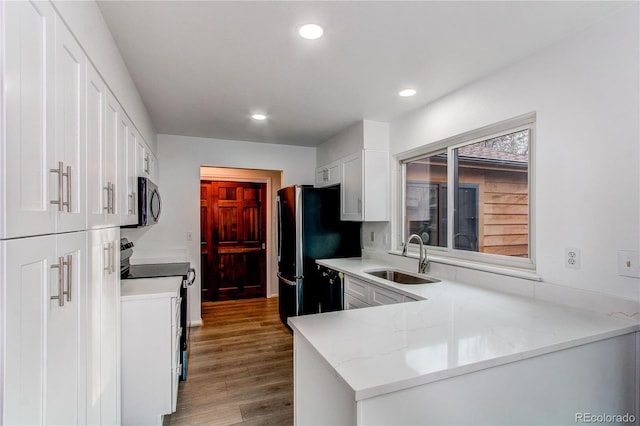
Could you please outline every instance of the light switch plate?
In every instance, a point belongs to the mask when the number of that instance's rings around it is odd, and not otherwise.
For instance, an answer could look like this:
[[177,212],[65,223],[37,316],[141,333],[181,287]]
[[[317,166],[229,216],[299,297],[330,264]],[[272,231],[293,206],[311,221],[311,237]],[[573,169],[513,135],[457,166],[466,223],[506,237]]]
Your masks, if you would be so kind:
[[622,276],[632,277],[636,278],[640,278],[640,252],[636,251],[620,250],[618,253],[618,274]]

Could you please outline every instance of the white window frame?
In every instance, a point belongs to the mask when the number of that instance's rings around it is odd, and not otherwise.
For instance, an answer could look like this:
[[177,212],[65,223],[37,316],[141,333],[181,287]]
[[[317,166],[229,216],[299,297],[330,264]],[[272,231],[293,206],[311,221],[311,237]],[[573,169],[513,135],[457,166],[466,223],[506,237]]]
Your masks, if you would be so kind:
[[[429,257],[433,261],[471,267],[476,266],[489,270],[493,267],[513,268],[534,273],[536,268],[535,223],[535,162],[536,114],[534,112],[502,121],[491,125],[419,147],[395,156],[399,173],[397,185],[397,218],[395,226],[397,238],[395,242],[395,252],[402,250],[407,237],[405,226],[406,209],[405,205],[406,195],[406,163],[426,156],[447,153],[447,224],[447,247],[427,246]],[[528,234],[529,258],[523,258],[501,255],[468,251],[453,248],[454,189],[452,183],[454,178],[453,157],[453,150],[467,145],[527,129],[529,133],[528,194],[529,199],[528,212],[529,230]],[[417,243],[411,242],[408,247],[408,252],[413,255],[417,255],[419,247]]]

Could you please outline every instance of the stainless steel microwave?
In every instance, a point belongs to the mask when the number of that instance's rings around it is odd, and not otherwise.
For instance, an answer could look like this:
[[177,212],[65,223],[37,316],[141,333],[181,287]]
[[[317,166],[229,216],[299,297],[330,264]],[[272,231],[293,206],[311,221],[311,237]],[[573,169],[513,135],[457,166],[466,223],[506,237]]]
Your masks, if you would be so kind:
[[162,201],[156,184],[146,177],[138,177],[138,226],[146,226],[155,224],[158,222],[162,208]]

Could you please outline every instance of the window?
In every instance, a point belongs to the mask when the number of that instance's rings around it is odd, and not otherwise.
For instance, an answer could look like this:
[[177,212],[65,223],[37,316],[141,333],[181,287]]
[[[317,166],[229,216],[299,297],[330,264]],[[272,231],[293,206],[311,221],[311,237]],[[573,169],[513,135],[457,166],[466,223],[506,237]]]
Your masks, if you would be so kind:
[[403,221],[401,233],[403,243],[412,234],[417,234],[428,247],[436,249],[442,255],[511,266],[533,267],[531,224],[531,151],[535,113],[520,117],[426,146],[401,157],[403,195],[402,204]]

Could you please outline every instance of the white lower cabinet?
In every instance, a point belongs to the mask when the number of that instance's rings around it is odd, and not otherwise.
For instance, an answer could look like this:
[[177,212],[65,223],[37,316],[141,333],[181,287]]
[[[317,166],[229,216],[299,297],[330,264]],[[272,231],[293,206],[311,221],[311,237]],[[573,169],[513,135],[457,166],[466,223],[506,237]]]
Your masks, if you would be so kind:
[[370,305],[363,301],[351,295],[352,294],[345,293],[344,296],[344,310],[346,310],[362,308],[370,306]]
[[180,338],[182,331],[180,324],[180,288],[182,284],[181,277],[122,280],[121,304],[122,324],[126,324],[122,329],[122,424],[161,425],[164,415],[170,414],[176,410],[179,374],[181,370],[180,359]]
[[120,261],[119,228],[108,228],[104,229],[89,231],[89,285],[87,291],[87,371],[87,390],[86,394],[87,424],[100,424],[107,425],[120,424],[120,311]]
[[387,288],[383,288],[375,284],[367,282],[349,275],[345,275],[344,294],[344,310],[361,308],[371,306],[385,305],[397,303],[402,303],[415,300],[415,299],[393,291]]
[[5,339],[2,343],[3,370],[2,385],[2,424],[27,424],[31,425],[58,424],[84,424],[85,360],[83,325],[87,322],[82,314],[87,286],[87,241],[86,232],[71,233],[2,241],[2,284]]

